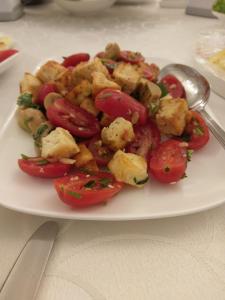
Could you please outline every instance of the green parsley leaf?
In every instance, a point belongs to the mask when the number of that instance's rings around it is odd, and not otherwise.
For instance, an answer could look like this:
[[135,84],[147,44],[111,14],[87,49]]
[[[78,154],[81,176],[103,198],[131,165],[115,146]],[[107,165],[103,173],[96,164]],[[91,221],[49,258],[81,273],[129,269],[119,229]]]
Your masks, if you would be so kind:
[[107,178],[103,178],[99,180],[99,182],[102,188],[104,188],[109,187],[107,186],[111,183],[111,179]]
[[161,98],[166,97],[164,96],[168,95],[168,91],[165,85],[161,82],[160,82],[156,85],[158,85],[161,91]]
[[137,179],[135,176],[133,179],[135,184],[140,185],[144,184],[148,181],[149,177],[144,178],[146,179],[141,180],[137,180]]
[[150,114],[151,116],[156,114],[158,112],[159,108],[159,104],[157,103],[151,102],[150,105]]
[[181,178],[182,179],[184,179],[188,177],[185,172]]
[[190,134],[186,133],[183,133],[181,137],[181,139],[185,142],[189,142],[190,140]]
[[34,140],[35,144],[37,147],[41,147],[41,139],[43,135],[49,128],[49,126],[45,123],[43,124],[41,124],[33,135]]
[[213,6],[213,10],[221,13],[225,13],[225,1],[223,0],[217,0]]
[[37,161],[36,164],[41,166],[42,165],[46,165],[50,162],[48,160],[42,159],[44,160]]
[[84,187],[88,188],[92,188],[96,185],[96,181],[95,180],[91,180],[87,182],[84,186]]
[[192,155],[194,151],[190,149],[188,149],[187,152],[187,160],[190,161],[191,161]]
[[39,105],[32,102],[32,94],[28,93],[23,93],[25,94],[21,94],[18,98],[17,103],[18,106],[21,106],[25,108],[30,108],[39,109],[40,107]]
[[78,193],[73,191],[67,191],[67,194],[77,199],[81,199],[82,198],[81,194]]
[[195,135],[200,136],[204,135],[204,131],[202,127],[200,126],[196,127],[195,127],[193,131]]

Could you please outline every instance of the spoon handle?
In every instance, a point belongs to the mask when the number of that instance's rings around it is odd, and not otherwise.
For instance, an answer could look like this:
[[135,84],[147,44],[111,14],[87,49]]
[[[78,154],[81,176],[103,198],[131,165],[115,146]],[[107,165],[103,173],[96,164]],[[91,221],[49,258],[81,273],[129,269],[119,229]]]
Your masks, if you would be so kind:
[[204,110],[202,110],[201,113],[205,120],[209,128],[218,141],[223,147],[225,150],[225,130],[219,126],[217,122],[211,117],[209,113],[208,113]]

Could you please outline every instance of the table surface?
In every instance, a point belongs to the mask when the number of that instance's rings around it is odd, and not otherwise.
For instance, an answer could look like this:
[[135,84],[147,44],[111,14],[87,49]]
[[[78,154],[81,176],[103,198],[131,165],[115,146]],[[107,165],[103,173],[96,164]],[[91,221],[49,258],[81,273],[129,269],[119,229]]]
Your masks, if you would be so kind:
[[[96,300],[105,299],[109,300],[182,299],[225,300],[225,205],[206,212],[193,215],[166,219],[129,222],[117,222],[59,221],[61,228],[38,294],[38,300],[57,300],[70,299],[83,300],[92,299]],[[142,6],[115,6],[100,16],[86,18],[69,16],[52,3],[26,9],[24,16],[15,22],[0,23],[0,31],[11,35],[16,39],[18,48],[21,49],[21,56],[15,67],[1,75],[0,82],[1,99],[3,103],[0,118],[0,127],[4,123],[16,99],[18,82],[24,71],[32,71],[37,63],[52,56],[82,51],[96,52],[103,48],[108,41],[116,41],[124,48],[142,51],[145,56],[155,56],[189,64],[193,64],[193,48],[200,32],[218,27],[218,20],[189,16],[185,15],[183,10],[173,9],[159,9],[158,5],[149,4]],[[22,247],[33,231],[47,219],[17,213],[0,207],[0,287]],[[225,125],[224,115],[225,109],[225,101],[216,96],[211,100],[210,107],[224,127]],[[3,105],[7,101],[11,101],[10,105]]]

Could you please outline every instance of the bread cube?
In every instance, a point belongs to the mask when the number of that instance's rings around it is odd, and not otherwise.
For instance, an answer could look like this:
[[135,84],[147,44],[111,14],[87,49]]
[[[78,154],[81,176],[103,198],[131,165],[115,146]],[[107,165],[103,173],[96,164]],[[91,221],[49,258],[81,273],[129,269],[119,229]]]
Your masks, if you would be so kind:
[[135,66],[127,63],[119,63],[115,69],[113,73],[113,76],[115,80],[121,87],[123,91],[129,94],[131,94],[136,88],[141,77],[141,76],[137,71]]
[[99,72],[93,72],[93,94],[95,95],[99,93],[102,90],[106,88],[117,89],[121,90],[121,87],[115,82],[111,80],[107,79],[107,78],[103,73]]
[[120,50],[121,52],[119,45],[116,43],[111,43],[107,44],[107,45],[105,49],[105,53],[104,58],[115,60],[117,60],[120,54]]
[[87,148],[85,144],[79,143],[81,144],[78,144],[80,151],[75,157],[75,166],[79,168],[84,166],[94,159],[94,158],[92,154],[88,148]]
[[84,99],[83,100],[80,105],[81,109],[82,108],[93,115],[96,116],[98,115],[99,111],[96,107],[94,101],[93,102],[92,98],[88,98],[88,97]]
[[67,99],[74,104],[79,105],[81,104],[83,100],[90,96],[92,93],[92,85],[89,81],[85,80],[83,80],[73,88],[70,92],[66,94],[65,98]]
[[160,101],[159,109],[156,115],[156,122],[159,129],[162,134],[172,135],[179,136],[183,133],[186,123],[188,111],[188,105],[186,100],[181,98],[171,99],[167,98],[169,99],[164,99]]
[[43,65],[36,74],[37,78],[41,80],[44,83],[52,82],[57,80],[67,69],[59,63],[55,61],[51,60],[50,60]]
[[25,73],[23,78],[20,82],[20,93],[22,94],[27,93],[32,94],[32,101],[35,102],[38,96],[39,90],[42,84],[42,82],[36,77],[29,73]]
[[64,72],[60,73],[60,74],[55,82],[57,89],[57,90],[60,94],[64,96],[74,87],[72,77],[72,71],[70,69],[66,69]]
[[102,140],[104,144],[108,145],[109,148],[115,151],[119,149],[123,149],[126,145],[127,143],[131,142],[134,138],[135,137],[133,129],[132,123],[128,121],[121,117],[114,119],[114,121],[108,126],[110,127],[105,127],[102,129],[101,136]]
[[126,153],[120,150],[118,150],[114,155],[112,159],[109,163],[108,166],[113,175],[115,176],[116,180],[126,183],[130,185],[138,187],[142,187],[145,182],[147,182],[148,178],[147,168],[147,164],[146,160],[142,157],[138,155],[131,153]]
[[78,84],[79,83],[83,80],[87,80],[90,82],[92,82],[92,76],[93,72],[98,72],[102,73],[107,77],[109,77],[109,73],[106,67],[102,64],[101,60],[97,57],[94,60],[86,62],[82,62],[76,66],[73,70],[73,80],[74,84]]
[[41,156],[45,158],[53,158],[55,159],[70,158],[72,157],[80,151],[78,146],[75,141],[72,135],[66,130],[60,127],[57,127],[56,129],[51,132],[45,137],[42,138],[42,143]]

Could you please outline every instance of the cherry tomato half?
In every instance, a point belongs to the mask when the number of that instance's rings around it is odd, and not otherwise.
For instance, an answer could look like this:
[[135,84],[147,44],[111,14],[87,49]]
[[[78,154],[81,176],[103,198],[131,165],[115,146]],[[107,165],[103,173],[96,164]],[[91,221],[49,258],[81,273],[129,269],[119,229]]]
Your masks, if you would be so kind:
[[123,185],[122,183],[116,181],[114,177],[110,173],[104,172],[100,172],[94,175],[89,175],[82,173],[77,173],[73,175],[58,179],[54,181],[55,188],[57,192],[60,199],[65,203],[70,206],[75,207],[86,207],[107,201],[115,195],[122,189]]
[[157,127],[153,122],[149,120],[146,124],[142,126],[138,125],[134,126],[135,140],[126,147],[126,151],[132,153],[142,156],[148,159],[151,151],[157,148],[160,142],[160,133]]
[[186,153],[187,148],[183,144],[182,142],[175,140],[170,139],[161,143],[157,149],[152,152],[150,161],[149,166],[150,174],[157,180],[162,183],[171,183],[179,181],[183,176],[185,172],[187,165],[187,157]]
[[54,178],[61,177],[67,175],[71,168],[71,165],[58,162],[51,163],[44,159],[45,158],[38,157],[37,158],[21,159],[18,160],[18,164],[21,170],[31,176],[45,178]]
[[71,134],[75,136],[88,138],[93,136],[98,133],[100,129],[98,121],[93,115],[89,113],[85,110],[71,103],[67,100],[63,99],[56,99],[52,104],[48,106],[47,111],[47,116],[49,120],[53,125],[61,127],[68,130]]
[[13,55],[19,52],[17,51],[19,50],[13,49],[10,49],[6,50],[1,50],[0,53],[0,62],[2,62]]
[[191,111],[192,116],[185,130],[185,131],[184,137],[188,138],[186,140],[188,143],[188,148],[195,150],[197,150],[201,148],[206,145],[209,140],[210,135],[209,134],[209,130],[204,120],[201,115],[197,112],[195,111]]
[[111,160],[113,156],[113,152],[106,146],[102,144],[102,141],[100,135],[97,135],[91,139],[88,145],[89,150],[91,151],[96,161],[96,162],[99,166],[103,166],[107,165],[110,160]]
[[139,63],[144,61],[145,60],[141,53],[137,52],[129,51],[121,51],[119,56],[119,60],[132,64],[139,64]]
[[63,61],[62,65],[67,68],[70,67],[74,67],[80,63],[83,62],[89,61],[90,57],[91,56],[87,53],[76,53],[78,54],[74,54],[67,57],[64,57],[64,61]]
[[55,84],[47,83],[45,84],[43,84],[40,89],[38,95],[37,99],[37,103],[41,105],[44,105],[44,100],[46,96],[50,93],[54,92],[55,93],[57,92],[57,88]]
[[110,89],[104,89],[98,94],[97,95],[95,99],[95,104],[97,108],[101,111],[102,111],[111,117],[115,118],[118,117],[122,117],[131,122],[134,118],[137,119],[137,123],[142,125],[146,123],[148,114],[147,115],[147,110],[145,106],[144,106],[133,98],[125,93],[118,90]]
[[165,86],[168,92],[174,98],[185,98],[186,96],[184,88],[182,84],[175,76],[169,74],[162,78],[160,82]]

